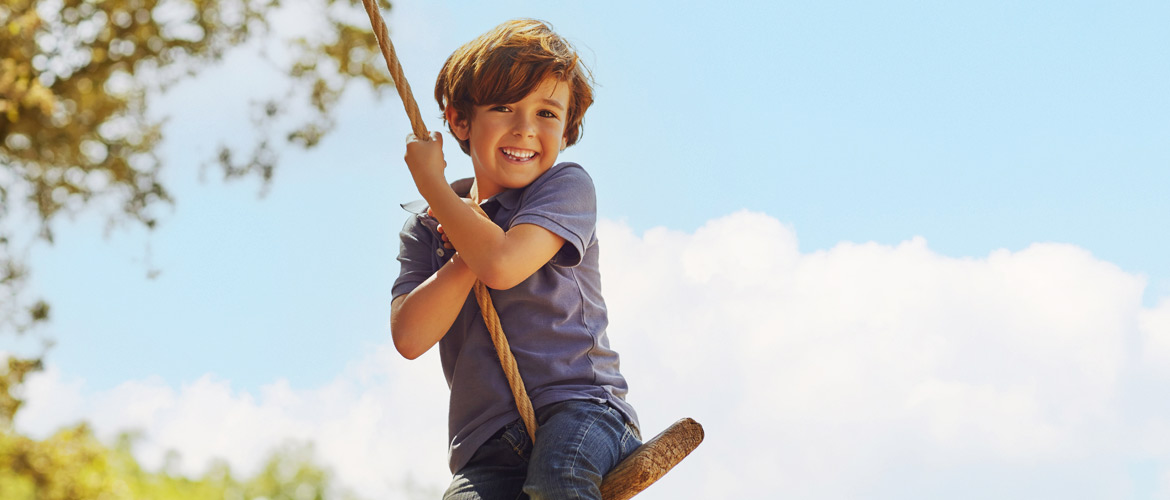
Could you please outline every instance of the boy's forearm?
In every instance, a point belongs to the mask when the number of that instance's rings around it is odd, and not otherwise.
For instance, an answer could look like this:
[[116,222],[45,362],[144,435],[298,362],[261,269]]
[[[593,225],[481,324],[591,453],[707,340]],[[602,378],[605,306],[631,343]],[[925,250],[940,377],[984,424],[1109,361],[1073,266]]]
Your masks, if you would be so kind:
[[396,349],[406,358],[415,359],[427,351],[443,337],[451,326],[462,308],[476,280],[476,277],[457,254],[433,275],[411,292],[396,299],[392,304],[391,319],[391,332]]
[[472,272],[490,285],[501,258],[505,254],[503,246],[506,242],[506,234],[501,228],[472,208],[445,183],[442,187],[435,186],[422,193],[430,206],[431,213],[443,225],[444,233]]

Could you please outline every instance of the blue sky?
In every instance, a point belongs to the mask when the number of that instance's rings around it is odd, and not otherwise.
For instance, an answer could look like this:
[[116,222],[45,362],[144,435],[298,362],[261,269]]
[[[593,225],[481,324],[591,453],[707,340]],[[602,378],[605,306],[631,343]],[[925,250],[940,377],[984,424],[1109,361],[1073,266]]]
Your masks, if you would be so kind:
[[[792,496],[937,498],[982,470],[1003,484],[973,491],[1016,499],[1067,489],[1065,496],[1146,498],[1170,486],[1170,446],[1098,448],[1086,429],[1170,429],[1170,409],[1140,397],[1170,382],[1158,368],[1170,295],[1170,195],[1170,13],[1165,3],[986,2],[973,4],[823,2],[735,4],[691,8],[680,4],[515,2],[399,4],[386,17],[416,95],[426,97],[442,60],[459,45],[509,17],[545,18],[577,45],[599,81],[582,142],[561,157],[584,164],[598,185],[599,214],[614,242],[613,262],[680,266],[650,283],[631,281],[638,267],[608,281],[616,346],[630,345],[626,366],[636,373],[690,361],[696,350],[727,354],[708,363],[745,388],[759,373],[735,366],[774,363],[794,352],[824,356],[827,394],[843,379],[841,409],[817,399],[810,420],[868,409],[864,382],[842,375],[873,360],[849,357],[872,337],[800,351],[835,337],[839,325],[766,314],[800,304],[827,317],[857,317],[850,335],[937,328],[875,344],[904,346],[899,355],[917,356],[919,343],[967,345],[985,365],[1032,359],[1017,377],[927,370],[901,379],[889,370],[890,405],[911,407],[964,394],[1023,413],[988,413],[985,425],[951,419],[941,406],[910,417],[838,423],[865,436],[901,436],[895,429],[921,418],[933,437],[907,449],[866,440],[857,456],[892,460],[896,470],[917,471],[937,457],[936,480],[893,487],[873,478],[814,473],[807,485],[783,483]],[[51,370],[42,414],[97,420],[110,428],[131,423],[165,426],[166,419],[127,420],[105,410],[131,387],[146,386],[174,405],[205,387],[223,389],[225,401],[267,408],[275,384],[301,397],[335,386],[356,387],[354,394],[398,394],[351,372],[373,363],[397,386],[406,372],[444,390],[436,359],[369,358],[388,342],[388,309],[403,202],[416,197],[401,158],[407,122],[395,95],[376,100],[362,88],[346,93],[335,132],[311,152],[285,151],[269,195],[257,200],[257,183],[199,182],[199,166],[219,142],[250,133],[245,104],[275,80],[240,53],[157,101],[169,117],[164,154],[176,205],[153,235],[122,229],[103,239],[101,218],[86,215],[57,223],[58,244],[33,249],[34,288],[53,302]],[[705,284],[694,296],[720,291],[709,311],[737,311],[754,333],[687,330],[714,318],[689,316],[675,340],[644,346],[636,326],[668,312],[708,308],[669,288],[679,273]],[[705,409],[713,402],[645,374],[652,424],[704,411],[712,427],[790,422]],[[1096,406],[1079,407],[1057,381],[1070,370],[1106,382]],[[712,443],[707,458],[697,456],[681,492],[728,478],[716,464],[725,445]],[[841,298],[805,303],[803,294],[843,276],[856,276],[826,293],[875,282],[862,303]],[[471,175],[466,158],[448,141],[449,178]],[[1113,416],[1074,424],[1041,418],[1062,410]],[[1013,434],[1021,418],[1068,440],[1044,441],[1041,431]],[[445,415],[445,395],[427,395],[426,414]],[[660,300],[643,303],[617,287],[643,287]],[[1055,363],[1027,357],[1037,345],[1053,347]],[[1113,352],[1115,363],[1100,367],[1083,352]],[[432,129],[441,126],[433,102],[419,100]],[[311,24],[293,5],[286,30]],[[921,290],[935,290],[942,299],[917,309]],[[799,380],[777,374],[770,387],[800,386]],[[1106,480],[1067,479],[1107,468]],[[962,436],[980,436],[1004,446],[967,443]],[[1007,444],[1013,435],[1036,446],[1022,450]],[[146,280],[147,252],[160,277]],[[159,430],[159,446],[182,446]],[[963,393],[959,383],[997,391]],[[1045,331],[1069,336],[1049,346]],[[805,442],[784,434],[768,435],[789,444]],[[889,296],[903,299],[862,314]],[[809,449],[836,449],[809,437]],[[752,274],[772,280],[742,282]]]

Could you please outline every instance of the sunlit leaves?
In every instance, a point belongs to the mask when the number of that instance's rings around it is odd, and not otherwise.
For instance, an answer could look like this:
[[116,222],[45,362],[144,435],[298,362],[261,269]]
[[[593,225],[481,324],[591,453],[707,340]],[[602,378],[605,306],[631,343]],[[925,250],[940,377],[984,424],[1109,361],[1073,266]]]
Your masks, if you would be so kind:
[[167,464],[157,471],[145,471],[132,454],[135,437],[122,435],[113,447],[106,446],[95,437],[89,427],[83,424],[61,430],[47,439],[40,441],[9,432],[0,431],[0,498],[7,500],[130,500],[144,499],[165,500],[317,500],[347,496],[331,487],[331,475],[312,462],[312,447],[290,446],[274,452],[260,471],[251,478],[237,479],[225,463],[213,464],[201,478],[188,478],[171,471]]
[[[166,166],[158,151],[165,134],[164,118],[150,113],[151,100],[251,41],[275,36],[268,20],[280,6],[279,0],[5,0],[0,7],[0,335],[25,332],[49,318],[47,302],[21,298],[29,271],[24,263],[27,250],[14,248],[18,239],[8,218],[20,206],[40,220],[37,236],[51,244],[53,222],[58,216],[100,208],[111,225],[132,222],[151,229],[157,224],[157,209],[173,201],[160,175]],[[7,359],[0,371],[0,498],[103,498],[256,498],[309,500],[322,497],[325,476],[303,459],[290,469],[282,454],[272,460],[285,460],[249,482],[235,482],[228,473],[199,482],[140,472],[127,450],[104,448],[83,425],[40,442],[12,434],[10,422],[22,403],[19,388],[26,375],[41,368],[39,359]],[[359,0],[305,0],[320,10],[327,36],[296,35],[280,44],[288,49],[287,60],[270,62],[287,76],[287,87],[266,92],[271,97],[254,104],[254,142],[220,149],[216,156],[202,160],[220,166],[225,178],[259,176],[267,187],[286,144],[307,148],[317,145],[334,127],[333,110],[351,82],[366,82],[378,94],[390,84]],[[205,141],[222,143],[211,131]],[[273,475],[293,470],[291,477]]]
[[10,428],[15,414],[23,404],[22,400],[17,397],[17,389],[29,374],[40,370],[42,366],[40,360],[25,360],[10,358],[5,361],[4,366],[0,366],[0,433]]
[[[316,146],[334,127],[333,110],[350,84],[363,81],[378,93],[391,84],[358,0],[303,0],[318,12],[323,34],[278,34],[268,22],[280,6],[279,0],[6,0],[0,8],[0,240],[15,241],[5,220],[19,203],[40,219],[39,237],[52,242],[52,222],[60,214],[99,209],[112,226],[131,221],[151,229],[157,222],[159,208],[173,201],[161,179],[165,160],[157,154],[165,133],[164,118],[150,113],[150,101],[234,50],[267,46],[245,43],[280,36],[281,57],[269,59],[271,67],[288,75],[284,89],[250,89],[241,81],[241,94],[270,96],[257,103],[252,125],[256,133],[249,145],[232,136],[233,147],[221,146],[216,155],[194,161],[219,166],[225,178],[258,177],[266,188],[284,148],[289,144],[304,148]],[[0,285],[0,296],[10,299],[18,295],[22,271]],[[10,304],[0,308],[0,333],[10,329],[15,308]],[[0,268],[23,269],[14,252],[0,253]],[[209,131],[206,142],[223,144],[228,140]]]

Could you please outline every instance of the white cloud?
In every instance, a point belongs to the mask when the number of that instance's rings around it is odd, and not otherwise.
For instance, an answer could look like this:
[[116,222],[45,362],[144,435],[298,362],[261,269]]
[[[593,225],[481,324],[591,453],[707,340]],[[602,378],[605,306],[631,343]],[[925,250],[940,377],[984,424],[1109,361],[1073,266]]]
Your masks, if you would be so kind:
[[[612,341],[620,352],[646,432],[653,434],[683,415],[697,418],[707,429],[707,441],[670,476],[638,498],[757,498],[762,484],[779,498],[935,497],[949,491],[977,497],[1024,498],[1053,488],[1088,497],[1115,497],[1132,482],[1125,472],[1127,462],[1153,460],[1170,471],[1170,411],[1147,401],[1145,390],[1166,390],[1165,366],[1170,365],[1170,299],[1149,310],[1140,306],[1145,281],[1068,244],[1037,244],[1017,252],[997,251],[983,258],[950,258],[932,252],[921,237],[896,245],[842,243],[831,249],[801,254],[794,231],[768,215],[742,211],[710,222],[692,234],[658,228],[639,236],[621,223],[603,221],[599,228]],[[447,390],[433,352],[417,362],[405,362],[388,346],[381,346],[323,387],[299,390],[280,380],[252,395],[210,375],[175,389],[158,380],[130,381],[106,393],[86,393],[79,382],[64,382],[55,370],[35,380],[23,427],[44,426],[56,414],[89,418],[102,433],[135,426],[145,429],[144,460],[158,461],[169,447],[182,452],[185,470],[196,471],[215,455],[246,469],[284,439],[310,440],[345,483],[372,498],[386,498],[408,478],[436,489],[445,487],[445,423]],[[1077,473],[1103,463],[1099,474]]]
[[[800,254],[793,231],[767,215],[742,212],[710,222],[693,235],[657,228],[640,237],[621,224],[607,223],[601,229],[611,332],[643,413],[670,408],[652,427],[661,427],[672,416],[693,412],[707,426],[710,441],[695,455],[693,473],[670,481],[688,483],[678,491],[718,490],[721,497],[750,496],[755,487],[750,481],[726,481],[726,477],[764,477],[794,497],[872,497],[899,489],[898,482],[915,482],[927,463],[959,468],[991,463],[1019,466],[1069,463],[1119,451],[1123,416],[1118,402],[1128,363],[1127,346],[1141,308],[1144,281],[1071,245],[1037,244],[1018,252],[997,251],[983,259],[953,259],[933,253],[920,237],[896,246],[843,243],[829,250]],[[1166,422],[1170,416],[1154,415],[1152,420]]]
[[446,480],[446,387],[434,355],[409,363],[397,356],[390,346],[375,348],[366,358],[351,364],[346,371],[324,387],[305,390],[292,389],[284,379],[263,387],[257,395],[233,389],[230,382],[208,374],[175,390],[157,378],[124,383],[108,391],[81,396],[81,382],[62,382],[60,374],[54,369],[31,379],[29,407],[18,416],[18,428],[41,437],[56,427],[86,418],[105,440],[130,429],[142,432],[136,453],[149,469],[161,466],[169,450],[179,451],[179,470],[190,475],[201,475],[215,458],[222,458],[244,475],[253,474],[270,452],[288,442],[314,442],[317,459],[333,469],[345,486],[373,498],[384,498],[403,484],[438,485]]
[[1142,334],[1143,354],[1148,365],[1156,368],[1166,375],[1170,375],[1170,298],[1163,298],[1155,308],[1142,311],[1138,318],[1138,327]]
[[[25,402],[17,415],[16,424],[18,428],[34,437],[43,439],[58,429],[61,425],[78,422],[86,417],[85,407],[84,384],[81,380],[62,380],[62,374],[55,366],[49,365],[44,371],[30,375],[27,379],[21,395]],[[6,359],[5,353],[0,353],[0,359]]]

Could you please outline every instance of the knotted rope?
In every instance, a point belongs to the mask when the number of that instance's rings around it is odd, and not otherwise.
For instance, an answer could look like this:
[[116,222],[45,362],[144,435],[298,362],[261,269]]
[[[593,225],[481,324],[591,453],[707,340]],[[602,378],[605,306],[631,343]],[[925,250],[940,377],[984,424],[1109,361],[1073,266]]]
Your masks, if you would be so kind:
[[[498,316],[487,288],[481,281],[477,280],[474,289],[477,301],[497,354],[520,414],[530,438],[535,442],[535,433],[537,426],[534,410]],[[377,41],[385,59],[393,81],[403,103],[415,136],[421,140],[429,141],[430,137],[422,118],[417,105],[388,35],[385,24],[378,10],[374,0],[363,0],[363,4],[372,24]],[[475,208],[482,217],[489,218],[476,204]]]

